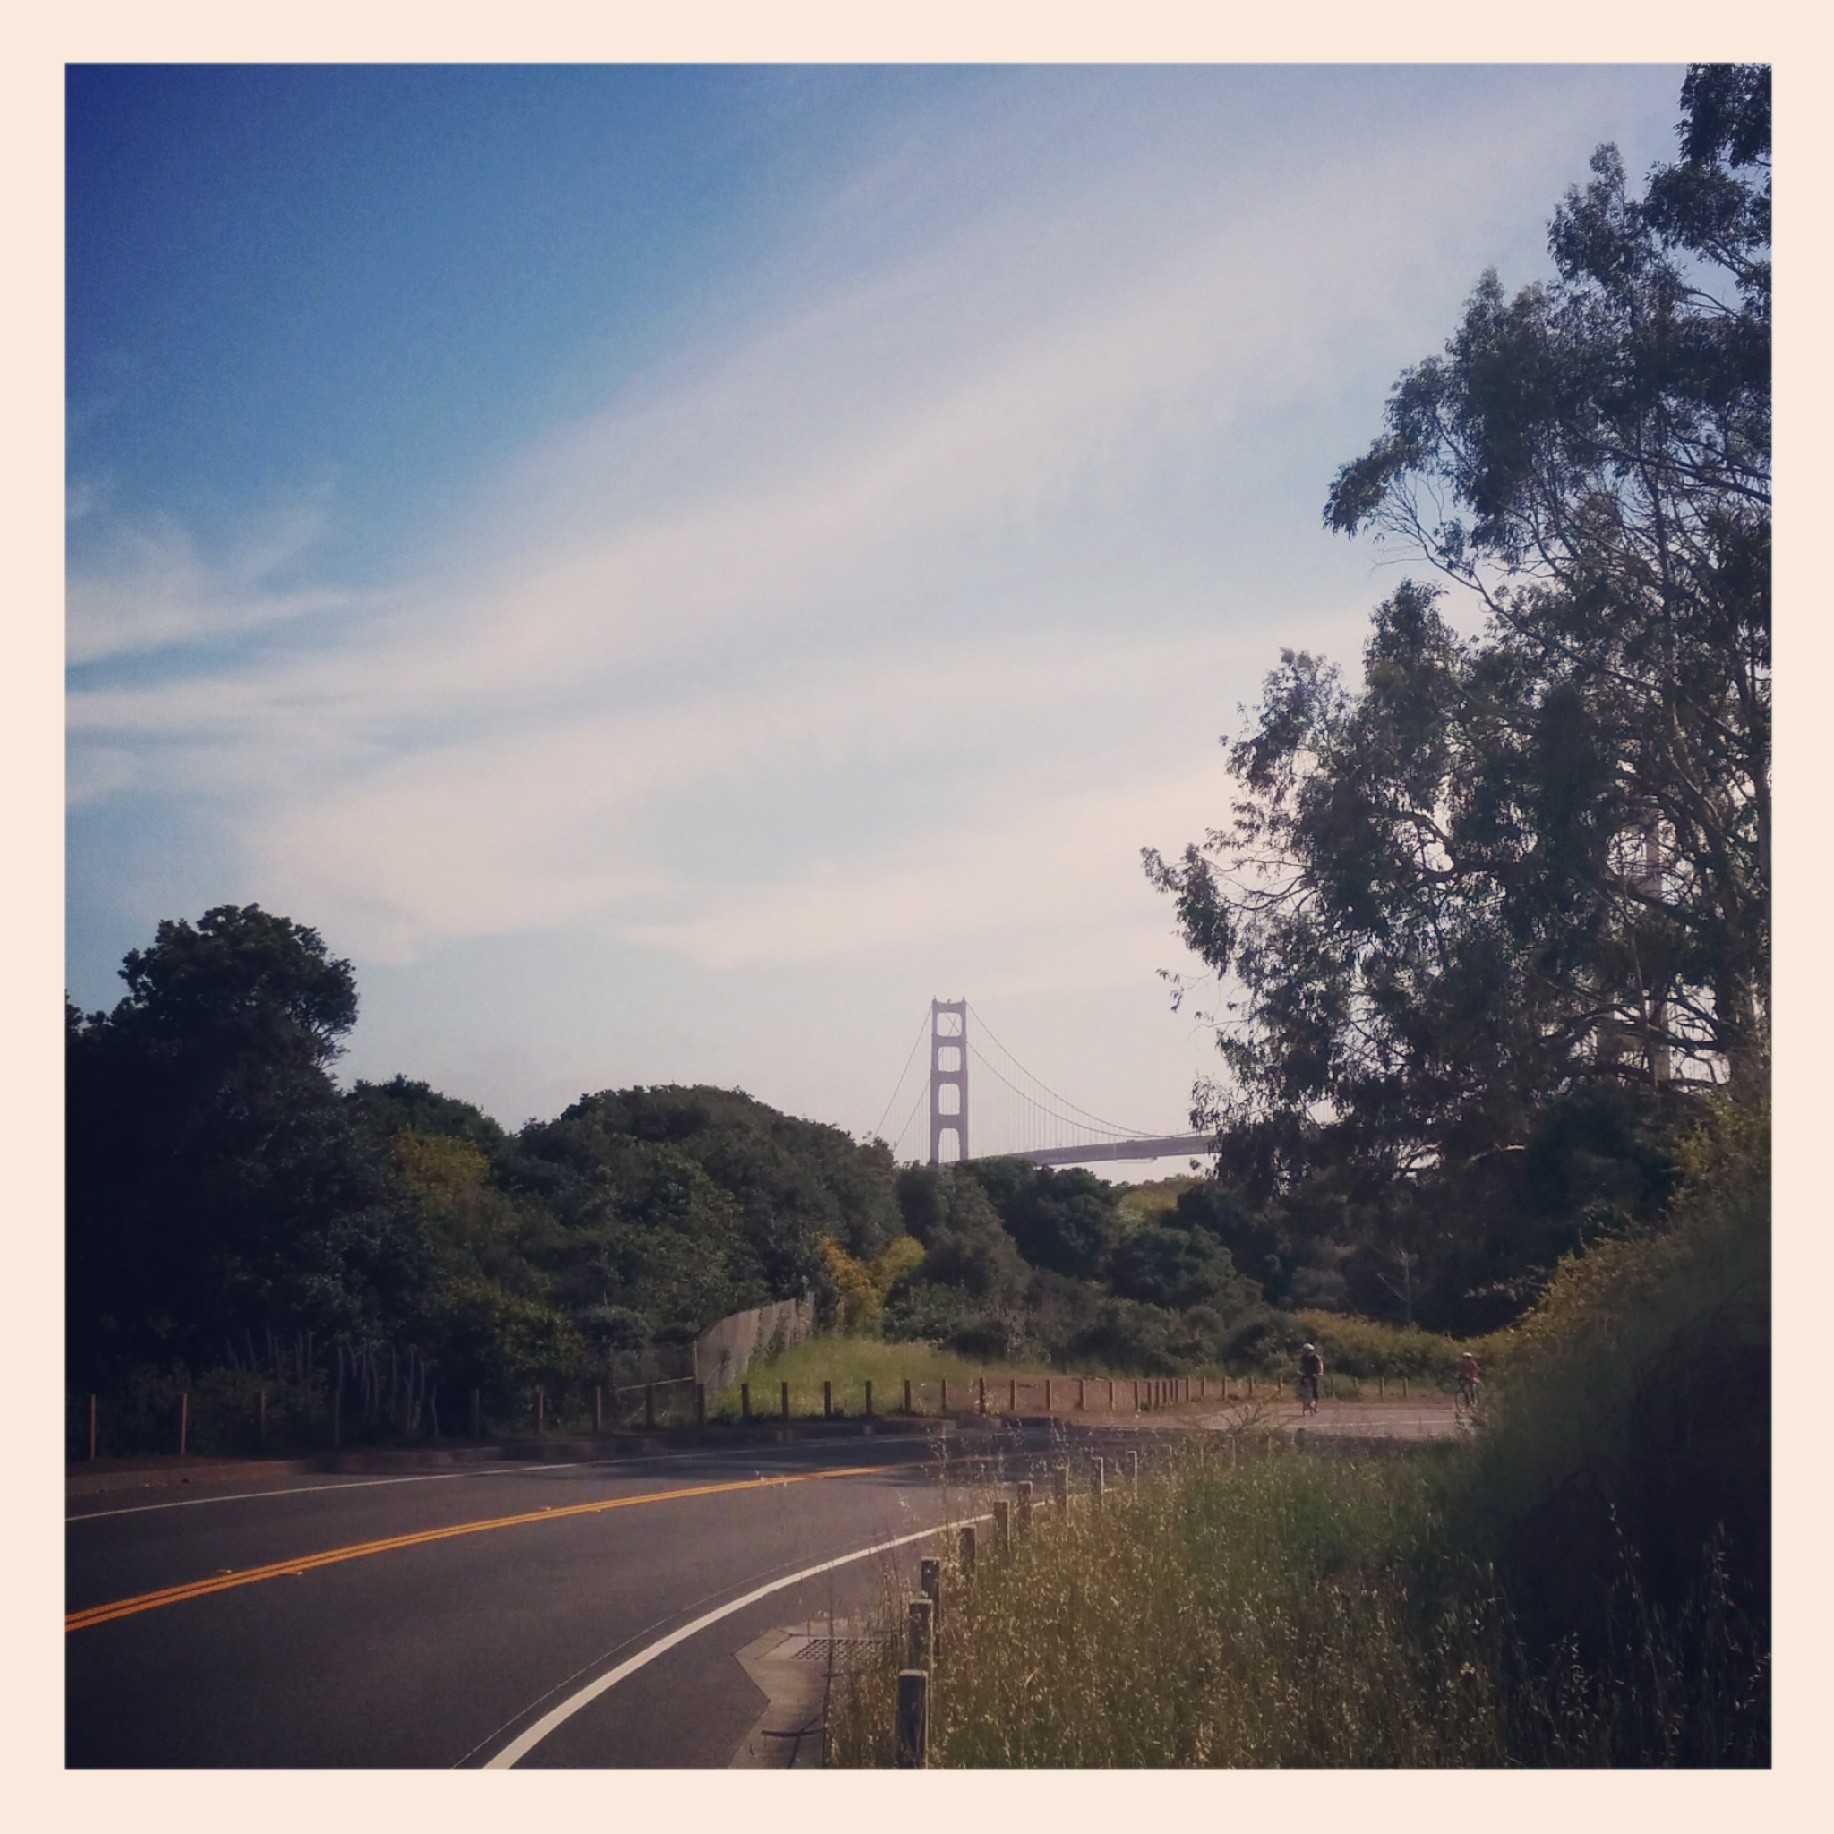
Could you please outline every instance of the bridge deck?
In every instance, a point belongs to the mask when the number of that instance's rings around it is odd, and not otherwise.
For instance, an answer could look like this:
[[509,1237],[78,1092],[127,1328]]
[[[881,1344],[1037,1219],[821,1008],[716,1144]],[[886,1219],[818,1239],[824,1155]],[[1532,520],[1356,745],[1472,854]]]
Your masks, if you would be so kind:
[[1189,1134],[1108,1142],[1079,1146],[1038,1149],[1001,1156],[1017,1158],[1042,1166],[1140,1160],[1185,1156],[1209,1156],[1214,1150],[1214,1136],[1210,1134]]

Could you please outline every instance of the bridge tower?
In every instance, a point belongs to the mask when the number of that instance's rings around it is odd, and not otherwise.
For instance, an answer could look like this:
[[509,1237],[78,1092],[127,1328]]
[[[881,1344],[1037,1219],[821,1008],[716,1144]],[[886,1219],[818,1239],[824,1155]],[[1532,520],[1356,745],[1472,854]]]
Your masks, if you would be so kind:
[[954,1134],[958,1161],[969,1157],[968,1122],[968,1079],[966,1049],[967,1000],[946,1001],[931,999],[930,1126],[930,1163],[941,1163],[941,1144],[944,1133]]

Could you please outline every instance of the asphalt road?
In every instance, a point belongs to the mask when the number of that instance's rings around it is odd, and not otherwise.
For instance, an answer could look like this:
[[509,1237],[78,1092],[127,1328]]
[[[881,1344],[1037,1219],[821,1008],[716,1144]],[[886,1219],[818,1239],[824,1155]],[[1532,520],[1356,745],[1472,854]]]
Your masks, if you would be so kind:
[[[299,1476],[73,1498],[66,1524],[66,1763],[72,1767],[724,1767],[734,1760],[768,1703],[736,1656],[772,1629],[861,1613],[893,1588],[907,1593],[936,1526],[986,1513],[993,1484],[1042,1475],[1067,1442],[1085,1453],[1150,1447],[1158,1428],[1299,1425],[1296,1406],[1210,1409],[1094,1427],[1013,1423],[940,1441],[922,1431],[515,1465],[498,1463],[380,1476]],[[1320,1439],[1437,1436],[1452,1429],[1449,1406],[1326,1406],[1304,1425]]]
[[365,1478],[320,1476],[173,1492],[111,1492],[73,1502],[66,1526],[66,1763],[72,1767],[443,1767],[484,1765],[512,1753],[520,1766],[726,1766],[767,1704],[734,1656],[772,1627],[864,1608],[893,1575],[910,1590],[920,1543],[821,1571],[695,1629],[548,1728],[543,1720],[662,1641],[766,1585],[987,1508],[985,1480],[1041,1467],[1047,1436],[1009,1430],[944,1464],[932,1439],[911,1434]]

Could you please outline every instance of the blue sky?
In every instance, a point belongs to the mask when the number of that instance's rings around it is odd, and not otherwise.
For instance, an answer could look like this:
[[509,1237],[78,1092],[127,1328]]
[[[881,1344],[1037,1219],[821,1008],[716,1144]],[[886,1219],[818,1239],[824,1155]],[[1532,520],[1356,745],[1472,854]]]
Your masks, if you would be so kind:
[[251,900],[312,925],[356,965],[363,1008],[343,1073],[418,1076],[515,1124],[603,1086],[707,1080],[861,1133],[878,1125],[930,996],[966,994],[1023,1062],[1081,1105],[1136,1126],[1176,1128],[1212,1051],[1154,974],[1190,966],[1137,859],[1225,821],[1230,793],[1218,744],[1285,645],[1354,660],[1368,611],[1399,577],[1397,558],[1321,530],[1330,475],[1369,441],[1399,370],[1437,349],[1486,264],[1512,285],[1544,276],[1546,219],[1606,138],[1638,173],[1672,151],[1678,66],[1450,67],[76,68],[68,80],[68,986],[85,1007],[113,1003],[119,959],[162,919]]

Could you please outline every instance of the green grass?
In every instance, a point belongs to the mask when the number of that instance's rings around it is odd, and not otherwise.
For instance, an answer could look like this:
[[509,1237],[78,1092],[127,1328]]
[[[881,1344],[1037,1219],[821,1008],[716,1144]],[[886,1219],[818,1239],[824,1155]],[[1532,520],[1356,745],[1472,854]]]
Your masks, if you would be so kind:
[[[781,1411],[781,1384],[789,1382],[791,1418],[821,1417],[823,1410],[822,1383],[830,1383],[834,1415],[857,1419],[865,1412],[865,1382],[873,1382],[873,1413],[883,1415],[902,1409],[904,1381],[911,1381],[914,1411],[933,1415],[941,1410],[943,1381],[949,1383],[949,1412],[960,1413],[977,1405],[979,1381],[986,1380],[990,1412],[1008,1407],[1010,1380],[1019,1379],[1021,1407],[1040,1409],[1046,1376],[1055,1381],[1055,1411],[1073,1409],[1078,1379],[1115,1383],[1115,1411],[1132,1414],[1132,1383],[1148,1381],[1092,1364],[1069,1373],[1045,1370],[1036,1364],[969,1360],[924,1343],[823,1335],[751,1365],[742,1380],[750,1387],[753,1416],[777,1416]],[[1327,1383],[1328,1397],[1342,1402],[1378,1400],[1385,1385],[1377,1378],[1332,1374]],[[1256,1370],[1254,1399],[1292,1398],[1292,1370],[1282,1367],[1277,1374]],[[742,1413],[739,1382],[709,1396],[709,1418],[737,1421]],[[1199,1381],[1208,1383],[1203,1405],[1220,1404],[1224,1371],[1214,1369],[1189,1375],[1192,1403],[1200,1403]],[[1239,1371],[1228,1373],[1228,1401],[1247,1400],[1247,1374]],[[1086,1397],[1091,1417],[1106,1413],[1106,1391],[1092,1388]],[[1401,1398],[1400,1377],[1385,1380],[1387,1400]],[[1412,1392],[1427,1391],[1416,1382]]]
[[[750,1386],[754,1416],[780,1412],[782,1383],[789,1383],[792,1418],[820,1417],[824,1382],[830,1383],[835,1414],[853,1419],[864,1414],[864,1383],[872,1381],[874,1414],[889,1414],[902,1407],[903,1382],[912,1382],[914,1409],[933,1414],[940,1407],[942,1382],[949,1382],[951,1412],[972,1405],[973,1384],[982,1378],[1003,1383],[1010,1374],[1037,1372],[1010,1370],[1003,1364],[974,1362],[924,1344],[835,1336],[814,1337],[777,1355],[755,1361],[742,1379]],[[710,1417],[737,1420],[741,1411],[740,1384],[736,1382],[709,1399]]]
[[1457,1338],[1413,1327],[1395,1326],[1352,1314],[1303,1309],[1293,1314],[1295,1332],[1302,1332],[1319,1346],[1328,1370],[1373,1381],[1378,1376],[1399,1380],[1405,1374],[1412,1385],[1429,1384],[1449,1391],[1455,1384],[1455,1363],[1460,1352],[1468,1347],[1476,1356],[1487,1378],[1508,1363],[1513,1347],[1512,1333],[1504,1331],[1473,1338]]

